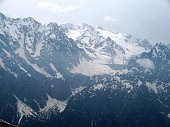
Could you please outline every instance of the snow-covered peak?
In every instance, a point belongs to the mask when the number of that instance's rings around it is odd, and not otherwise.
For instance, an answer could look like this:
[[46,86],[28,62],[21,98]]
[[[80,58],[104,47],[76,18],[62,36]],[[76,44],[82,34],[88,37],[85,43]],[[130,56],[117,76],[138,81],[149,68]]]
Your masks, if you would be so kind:
[[87,24],[82,24],[76,25],[70,24],[66,24],[61,26],[64,30],[64,31],[68,37],[73,38],[71,39],[76,40],[83,41],[85,36],[87,41],[81,42],[83,43],[90,42],[90,40],[88,39],[95,38],[103,38],[107,39],[108,37],[112,39],[112,40],[116,42],[116,44],[121,46],[126,52],[127,57],[130,58],[130,56],[139,54],[143,52],[144,51],[151,49],[152,46],[151,45],[146,39],[142,39],[134,37],[132,35],[125,33],[120,33],[116,32],[116,33],[109,30],[105,29],[101,27],[99,27],[95,28]]
[[[79,65],[73,69],[74,71],[72,72],[75,72],[75,68],[77,72],[77,67],[79,68],[83,68],[85,63],[88,65],[89,63],[96,63],[96,67],[99,64],[104,64],[102,65],[107,71],[106,66],[109,64],[126,64],[128,60],[129,60],[131,56],[137,55],[143,52],[148,51],[151,47],[150,43],[146,40],[136,38],[129,34],[120,33],[111,31],[100,27],[95,28],[87,24],[82,24],[76,25],[70,24],[66,24],[61,26],[61,28],[69,38],[71,38],[77,42],[75,43],[79,46],[77,47],[84,49],[84,50],[88,56],[92,59],[92,61],[81,61]],[[87,72],[83,73],[84,74],[90,73],[88,69]],[[110,71],[109,71],[105,73],[110,73]]]
[[72,24],[65,24],[61,25],[61,29],[65,32],[68,37],[74,39],[72,40],[76,40],[76,39],[84,34],[91,33],[91,35],[94,31],[95,33],[95,29],[90,25],[83,23],[81,24],[76,25]]
[[[0,22],[0,43],[2,52],[7,51],[12,57],[9,58],[13,59],[17,59],[17,60],[14,66],[21,65],[24,63],[26,66],[25,70],[28,72],[30,71],[30,66],[35,71],[49,78],[60,78],[64,79],[62,76],[61,71],[62,69],[73,66],[73,65],[78,63],[81,58],[84,57],[85,53],[81,53],[83,52],[75,43],[72,39],[70,39],[65,35],[57,24],[57,23],[52,22],[47,25],[43,25],[38,22],[32,18],[28,17],[23,19],[17,18],[3,18]],[[1,61],[5,61],[6,59],[3,55],[2,57],[4,57]],[[51,65],[55,65],[53,66],[51,68]],[[58,70],[60,70],[60,74],[59,72]]]
[[66,35],[70,38],[71,38],[76,41],[77,38],[81,36],[81,33],[79,31],[73,30],[69,32],[70,33]]
[[102,36],[105,38],[109,37],[120,45],[125,48],[127,47],[127,49],[132,50],[130,46],[132,45],[136,46],[132,48],[134,49],[134,48],[138,49],[136,48],[140,49],[139,48],[149,49],[151,48],[151,44],[145,39],[136,38],[129,34],[125,33],[116,33],[105,29],[101,29],[97,28],[96,30],[100,33],[98,34]]
[[89,31],[94,31],[94,27],[88,24],[84,23],[80,24],[81,28]]
[[[48,77],[54,77],[54,74],[50,74],[55,72],[55,77],[62,77],[60,73],[61,71],[57,65],[64,67],[65,66],[73,72],[78,72],[73,69],[78,68],[83,68],[88,65],[95,66],[95,73],[100,73],[106,72],[103,70],[107,70],[106,73],[116,72],[109,65],[119,65],[126,64],[130,57],[134,55],[137,55],[147,50],[141,43],[143,42],[142,39],[138,39],[129,35],[120,33],[116,33],[100,27],[96,28],[90,25],[84,23],[76,25],[70,24],[66,24],[59,26],[55,23],[51,22],[46,26],[39,23],[32,18],[16,19],[9,18],[9,20],[3,20],[0,25],[4,29],[1,29],[0,33],[2,33],[3,37],[10,36],[9,42],[5,44],[3,39],[3,45],[9,44],[7,45],[13,48],[9,53],[15,53],[20,57],[37,72],[38,72]],[[92,74],[90,70],[86,70],[85,74]],[[49,63],[55,66],[50,67]],[[84,72],[79,69],[75,69],[81,72]],[[66,58],[63,61],[63,55]],[[101,67],[103,71],[101,72],[101,69],[98,68]],[[61,63],[65,61],[65,64]],[[60,59],[60,61],[57,60]]]
[[76,25],[74,24],[66,23],[68,24],[63,24],[60,26],[64,29],[69,30],[80,30],[80,29],[85,31],[86,30],[94,30],[93,26],[90,25],[85,23],[77,24]]

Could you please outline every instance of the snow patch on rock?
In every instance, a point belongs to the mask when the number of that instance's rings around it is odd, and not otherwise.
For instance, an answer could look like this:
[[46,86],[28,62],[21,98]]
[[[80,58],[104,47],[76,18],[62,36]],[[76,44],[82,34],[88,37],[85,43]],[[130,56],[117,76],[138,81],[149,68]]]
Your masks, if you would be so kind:
[[51,68],[55,73],[57,77],[57,78],[61,78],[62,80],[66,80],[62,77],[64,76],[56,69],[56,67],[51,63],[49,64]]
[[15,99],[16,97],[17,103],[16,102],[17,106],[17,109],[19,116],[20,117],[18,121],[18,125],[19,125],[23,117],[27,118],[32,116],[35,117],[36,117],[37,113],[36,115],[36,111],[35,113],[34,110],[26,104],[21,101],[18,97],[14,95]]
[[0,57],[0,65],[2,68],[6,70],[5,65]]
[[64,111],[66,107],[67,104],[66,101],[60,101],[56,99],[51,97],[47,94],[48,100],[47,99],[45,107],[41,108],[39,111],[39,112],[46,113],[47,113],[51,110],[58,110],[60,113]]
[[154,68],[154,63],[149,59],[137,59],[136,63],[137,63],[142,67],[146,69],[153,70]]
[[100,90],[104,88],[104,85],[100,83],[101,84],[97,84],[93,86],[93,90]]
[[101,62],[103,61],[98,60],[88,61],[82,60],[78,66],[74,66],[70,71],[73,73],[80,73],[88,76],[92,76],[96,74],[103,74],[110,73],[114,73],[114,70],[113,70],[107,65],[103,63]]
[[85,89],[87,87],[83,86],[79,86],[81,87],[78,87],[74,89],[71,88],[72,94],[73,96],[78,93]]
[[154,82],[153,84],[149,82],[146,82],[146,86],[147,86],[149,90],[151,90],[155,93],[157,94],[158,93],[156,84]]
[[33,57],[39,57],[41,53],[41,49],[42,49],[44,44],[42,43],[38,43],[35,48],[36,48],[36,52],[35,50]]
[[67,35],[68,37],[74,39],[72,40],[76,40],[79,36],[81,36],[80,32],[79,32],[75,30],[71,30]]

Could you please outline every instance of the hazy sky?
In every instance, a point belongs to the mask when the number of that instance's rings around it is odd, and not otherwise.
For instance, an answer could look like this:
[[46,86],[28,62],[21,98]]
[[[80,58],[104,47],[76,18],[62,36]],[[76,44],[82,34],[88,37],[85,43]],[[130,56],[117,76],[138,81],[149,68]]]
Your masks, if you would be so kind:
[[0,0],[0,12],[2,12],[8,16],[13,17],[32,17],[44,24],[48,24],[50,21],[55,22],[59,24],[70,23],[76,24],[81,23],[85,23],[90,24],[94,26],[101,26],[105,28],[109,29],[115,32],[129,33],[138,37],[145,38],[149,40],[154,43],[161,42],[170,43],[170,0]]

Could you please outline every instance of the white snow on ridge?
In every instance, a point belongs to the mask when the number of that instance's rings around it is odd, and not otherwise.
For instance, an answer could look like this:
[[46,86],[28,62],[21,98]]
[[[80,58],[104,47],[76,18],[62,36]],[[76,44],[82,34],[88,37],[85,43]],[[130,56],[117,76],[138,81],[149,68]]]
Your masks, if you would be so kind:
[[[21,40],[20,47],[14,52],[17,54],[26,61],[27,64],[33,67],[33,69],[42,74],[46,76],[47,77],[53,77],[51,75],[44,71],[44,69],[37,66],[37,64],[33,64],[29,62],[25,54],[24,47],[24,45],[22,41]],[[36,55],[39,55],[40,51],[38,51],[42,49],[39,49],[43,47],[41,47],[42,45],[43,44],[39,44],[38,47],[38,49],[35,50],[37,50]],[[22,35],[22,40],[24,40],[24,38]]]
[[[133,39],[129,39],[124,35],[126,34],[119,33],[115,33],[105,29],[99,28],[92,29],[87,26],[82,27],[82,25],[78,25],[77,27],[72,28],[68,28],[68,30],[66,33],[67,36],[75,40],[80,40],[80,43],[77,44],[79,48],[83,48],[87,55],[93,59],[94,60],[90,61],[82,60],[78,66],[73,67],[73,68],[69,70],[73,73],[79,73],[90,76],[97,74],[105,74],[116,73],[119,71],[117,70],[113,70],[107,65],[110,64],[126,64],[126,63],[131,56],[137,55],[147,50],[143,47],[139,46],[138,43],[133,42]],[[111,42],[106,43],[102,43],[104,41],[109,37],[116,43],[116,46],[121,46],[119,47],[123,49],[121,51],[117,48],[114,49],[114,54],[107,53],[107,49]],[[99,47],[95,47],[99,41],[101,44]],[[90,33],[93,32],[94,34]]]
[[81,36],[80,32],[79,32],[75,30],[71,30],[67,35],[68,37],[74,39],[72,40],[76,40],[79,36]]
[[104,36],[102,37],[106,38],[110,37],[114,39],[117,38],[122,39],[123,37],[124,36],[120,33],[114,33],[110,31],[102,29],[97,28],[96,31],[100,32],[99,33],[99,35]]
[[18,125],[19,125],[23,117],[27,118],[32,116],[35,117],[36,117],[37,113],[36,115],[36,112],[33,111],[33,109],[21,101],[18,97],[14,95],[15,99],[16,97],[17,103],[17,109],[19,116],[20,117],[18,121]]
[[[38,42],[35,46],[35,53],[33,50],[32,46],[33,46],[32,42],[34,41],[34,36],[31,36],[35,34],[33,33],[28,33],[32,35],[28,37],[23,34],[20,34],[19,28],[20,30],[21,25],[28,25],[34,30],[38,29],[32,25],[32,19],[27,19],[29,20],[24,19],[22,20],[17,21],[17,23],[13,22],[15,23],[12,25],[7,21],[5,21],[5,24],[9,27],[4,28],[4,31],[11,34],[12,35],[12,39],[17,40],[19,40],[18,45],[19,43],[19,47],[15,52],[15,54],[18,54],[28,65],[32,66],[33,69],[38,72],[46,76],[47,77],[53,78],[55,77],[51,75],[44,70],[45,69],[40,67],[36,64],[34,64],[30,62],[26,55],[25,50],[26,50],[33,55],[30,55],[35,58],[33,59],[37,59],[41,54],[41,50],[43,47],[43,41]],[[9,53],[4,49],[3,50],[9,58],[10,56],[11,58],[11,54]],[[25,72],[27,71],[22,67],[19,68]],[[54,33],[54,35],[49,36],[52,37],[56,38]],[[2,61],[0,61],[2,65],[3,69],[5,66],[3,66]],[[18,76],[14,73],[13,73],[16,78]],[[28,73],[27,74],[28,76],[32,76]],[[58,74],[59,77],[63,77],[62,76]]]
[[62,77],[64,76],[55,68],[55,66],[51,63],[49,64],[51,68],[56,74],[57,78],[61,78],[62,80],[66,80]]
[[149,90],[151,90],[155,93],[157,94],[158,93],[156,84],[154,82],[153,84],[148,82],[146,82],[146,86],[147,86]]
[[101,63],[101,61],[99,60],[88,61],[82,60],[78,66],[74,66],[70,71],[70,72],[75,73],[80,73],[88,76],[92,76],[96,74],[103,74],[110,73],[114,73],[115,71],[111,69],[108,65],[104,65],[107,63]]
[[8,71],[16,78],[18,77],[18,74],[14,72],[13,72],[8,68],[6,68],[4,63],[3,62],[1,58],[0,59],[0,66],[4,69]]
[[72,94],[73,96],[78,93],[85,89],[87,87],[83,86],[79,86],[81,87],[78,87],[74,89],[71,88]]
[[45,71],[43,68],[38,67],[38,65],[36,64],[32,64],[30,63],[31,66],[38,72],[46,76],[47,77],[53,77],[51,75],[46,72]]
[[48,100],[46,102],[46,106],[45,107],[40,109],[39,111],[43,113],[43,112],[48,113],[48,111],[52,110],[56,110],[57,109],[60,113],[64,111],[66,107],[67,104],[66,101],[58,101],[57,99],[50,97],[47,93]]
[[142,83],[138,78],[138,82],[137,85],[140,86],[142,85]]
[[93,90],[100,90],[104,88],[104,85],[100,83],[101,84],[97,84],[93,86]]
[[4,49],[2,47],[2,49],[8,57],[11,57],[11,54]]
[[36,51],[34,53],[33,57],[39,57],[41,52],[41,48],[42,49],[44,44],[42,43],[38,43],[36,46]]
[[5,65],[0,57],[0,65],[2,68],[6,70]]
[[14,72],[12,72],[8,67],[7,69],[16,79],[18,76],[18,74]]
[[30,78],[31,76],[31,74],[27,72],[27,70],[19,64],[18,64],[20,69],[26,73]]
[[[33,64],[29,62],[26,56],[23,48],[21,47],[19,48],[14,52],[17,54],[26,61],[28,65],[32,66],[36,71],[46,76],[47,77],[53,77],[51,75],[44,71],[44,69],[37,66],[37,64]],[[9,69],[6,69],[17,78],[18,74],[17,74],[13,72]],[[2,59],[0,59],[0,64],[5,70],[4,62],[3,64]],[[6,54],[10,57],[12,56],[7,52],[7,51],[3,49]],[[20,69],[26,72],[26,70],[22,67],[20,65]],[[28,74],[29,76],[31,75],[29,74]]]
[[21,47],[18,49],[17,49],[15,53],[17,54],[26,61],[27,64],[33,67],[33,69],[42,74],[46,76],[47,77],[54,77],[52,76],[46,72],[43,68],[38,67],[38,66],[39,65],[30,63],[25,55],[24,49]]
[[125,34],[119,33],[114,33],[108,30],[105,30],[97,28],[96,31],[98,31],[100,36],[104,36],[102,37],[107,38],[109,37],[124,49],[126,53],[125,54],[127,59],[129,59],[132,55],[136,55],[141,53],[146,50],[142,47],[138,46],[135,44],[131,44],[127,42],[125,42],[125,38],[126,39],[124,35]]
[[16,30],[17,32],[17,27],[15,25],[11,25],[8,21],[5,21],[6,27],[11,29],[5,29],[6,32],[10,33],[10,35],[11,35],[15,38],[17,38],[18,34],[17,36]]
[[[96,54],[94,55],[97,55],[93,57],[93,60],[85,61],[87,60],[81,60],[79,65],[78,66],[74,66],[71,70],[70,68],[70,72],[75,73],[80,73],[88,76],[92,76],[98,74],[96,75],[101,74],[114,74],[120,72],[120,70],[114,70],[107,65],[109,64],[113,64],[112,61],[113,61],[111,56],[108,55],[103,53],[103,52],[97,50]],[[117,56],[115,60],[116,60],[114,64],[122,64],[122,62],[123,61],[119,60],[119,56]],[[123,71],[122,69],[121,71]],[[119,62],[121,63],[118,63]]]
[[127,80],[121,80],[122,83],[124,87],[125,88],[128,90],[129,93],[133,88],[133,87],[129,81]]
[[20,46],[20,48],[19,48],[14,52],[17,54],[22,58],[28,63],[28,61],[25,55],[24,48]]
[[154,69],[154,65],[152,61],[149,59],[137,59],[136,63],[137,63],[142,67],[144,68],[153,70]]

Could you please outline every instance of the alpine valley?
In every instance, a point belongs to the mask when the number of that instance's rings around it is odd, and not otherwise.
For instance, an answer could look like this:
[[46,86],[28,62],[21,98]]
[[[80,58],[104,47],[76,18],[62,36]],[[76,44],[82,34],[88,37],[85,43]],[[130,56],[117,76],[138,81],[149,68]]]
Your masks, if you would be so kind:
[[77,24],[79,25],[68,24],[58,25],[52,22],[47,25],[43,25],[37,21],[30,17],[21,19],[8,17],[0,12],[0,118],[12,124],[22,127],[170,127],[170,46],[162,43],[151,45],[148,40],[134,37],[127,33],[121,33],[115,32],[99,27],[95,28],[87,24]]

